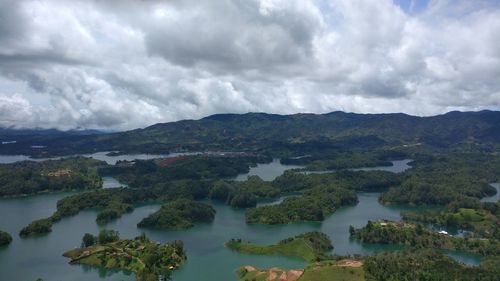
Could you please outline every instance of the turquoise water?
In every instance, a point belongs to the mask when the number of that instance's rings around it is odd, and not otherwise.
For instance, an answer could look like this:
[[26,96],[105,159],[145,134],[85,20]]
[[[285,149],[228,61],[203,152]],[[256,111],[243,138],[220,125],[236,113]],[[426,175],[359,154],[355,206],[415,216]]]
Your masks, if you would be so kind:
[[496,188],[497,192],[495,195],[488,197],[483,198],[482,197],[481,202],[498,202],[496,201],[500,200],[500,183],[491,183],[490,185]]
[[304,166],[292,165],[284,165],[280,163],[279,159],[274,159],[271,163],[259,164],[255,167],[251,167],[249,172],[242,174],[238,175],[235,179],[237,181],[244,181],[250,176],[257,175],[266,181],[271,181],[277,177],[281,175],[287,170],[304,168]]
[[[298,259],[280,257],[248,255],[234,252],[224,247],[224,242],[232,238],[239,238],[256,243],[265,244],[275,243],[282,239],[308,231],[316,230],[323,231],[331,237],[337,254],[369,254],[383,250],[398,250],[398,246],[365,244],[349,239],[348,226],[362,227],[369,220],[385,219],[400,220],[400,211],[419,208],[404,206],[384,206],[377,201],[379,193],[360,193],[358,205],[342,208],[322,222],[305,222],[279,226],[251,225],[245,223],[244,211],[233,209],[219,202],[210,202],[218,212],[213,223],[201,224],[187,230],[179,231],[166,231],[139,229],[135,226],[140,220],[160,208],[159,204],[138,205],[133,212],[105,226],[118,230],[123,238],[132,238],[144,232],[155,241],[164,242],[179,239],[184,242],[188,255],[188,260],[184,266],[173,274],[173,281],[214,280],[237,280],[233,270],[240,266],[249,264],[261,267],[277,266],[287,268],[302,268],[306,263]],[[40,277],[46,281],[53,280],[57,281],[120,280],[134,280],[134,275],[120,271],[113,271],[78,265],[68,265],[68,259],[62,257],[62,253],[69,249],[79,246],[84,233],[96,233],[102,228],[94,222],[98,210],[88,210],[55,224],[51,234],[35,238],[22,239],[17,235],[21,228],[33,220],[51,215],[55,209],[57,200],[73,193],[59,193],[9,199],[0,199],[0,229],[10,232],[14,238],[12,244],[6,247],[0,248],[0,280],[35,280]],[[267,165],[272,168],[266,169],[258,166],[251,172],[265,179],[271,179],[290,166],[278,167],[279,163],[275,161]],[[448,254],[461,261],[476,264],[480,261],[479,257],[469,254],[452,252]],[[260,204],[276,204],[280,200],[264,202]]]

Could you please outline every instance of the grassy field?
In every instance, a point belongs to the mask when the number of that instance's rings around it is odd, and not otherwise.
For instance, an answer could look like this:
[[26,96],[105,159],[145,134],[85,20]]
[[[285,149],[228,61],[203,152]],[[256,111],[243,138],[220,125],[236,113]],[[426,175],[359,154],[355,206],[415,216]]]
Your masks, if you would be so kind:
[[327,252],[332,250],[333,246],[328,236],[320,232],[307,232],[296,236],[285,239],[274,245],[257,245],[242,241],[241,239],[233,239],[227,242],[226,243],[226,247],[239,252],[262,255],[277,255],[301,258],[310,263],[331,258],[327,254]]
[[229,246],[230,248],[239,252],[262,255],[279,255],[293,257],[299,257],[309,262],[315,261],[316,257],[316,252],[307,242],[302,239],[296,239],[288,243],[275,245],[263,246],[255,245],[248,243],[234,243]]

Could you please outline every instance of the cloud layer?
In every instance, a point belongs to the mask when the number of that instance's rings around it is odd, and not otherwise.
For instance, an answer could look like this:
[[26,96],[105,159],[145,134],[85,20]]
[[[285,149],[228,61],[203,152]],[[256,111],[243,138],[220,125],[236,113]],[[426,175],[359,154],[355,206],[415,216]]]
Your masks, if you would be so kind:
[[366,0],[183,0],[159,1],[119,0],[110,1],[72,0],[2,0],[0,4],[0,126],[34,127],[131,129],[161,122],[200,118],[213,113],[260,111],[275,113],[315,112],[320,113],[336,110],[377,113],[382,112],[403,112],[419,115],[432,115],[454,110],[500,109],[500,6],[493,1],[452,1],[440,0],[420,1],[417,9],[416,1]]

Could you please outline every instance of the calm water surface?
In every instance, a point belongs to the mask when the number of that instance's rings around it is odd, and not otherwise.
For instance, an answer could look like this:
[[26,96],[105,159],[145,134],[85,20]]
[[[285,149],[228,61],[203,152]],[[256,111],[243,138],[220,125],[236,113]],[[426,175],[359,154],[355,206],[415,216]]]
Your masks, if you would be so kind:
[[[342,208],[322,222],[297,223],[279,226],[249,225],[245,223],[244,211],[233,209],[221,203],[211,202],[217,212],[214,223],[201,224],[185,231],[164,231],[139,229],[135,226],[142,218],[159,209],[160,204],[138,205],[133,212],[105,226],[118,230],[123,238],[132,238],[144,232],[153,240],[163,242],[179,239],[184,242],[188,255],[188,260],[184,266],[173,274],[173,281],[214,280],[237,280],[233,270],[240,266],[250,264],[260,267],[277,266],[287,268],[299,268],[305,266],[305,262],[291,258],[242,254],[231,251],[224,247],[224,242],[232,238],[241,238],[248,241],[263,244],[275,243],[282,239],[308,231],[316,230],[323,231],[331,237],[337,254],[369,254],[383,250],[396,250],[401,248],[396,246],[365,244],[349,240],[348,226],[363,227],[368,220],[388,219],[400,220],[400,210],[416,209],[406,206],[383,206],[377,201],[379,193],[360,193],[358,205]],[[40,277],[47,281],[126,280],[135,280],[134,275],[120,271],[113,271],[78,265],[68,265],[68,259],[62,257],[62,253],[69,249],[79,246],[84,232],[97,234],[101,227],[94,222],[98,210],[83,211],[76,216],[64,219],[53,226],[53,232],[45,236],[34,238],[22,239],[17,235],[21,228],[33,220],[51,215],[55,209],[57,200],[74,193],[60,193],[11,199],[0,199],[0,229],[12,233],[13,241],[9,246],[0,248],[0,280],[35,280]],[[255,174],[269,180],[280,174],[291,166],[279,167],[279,162],[273,161],[267,169],[257,166],[248,174]],[[479,256],[453,252],[448,254],[461,261],[474,264],[479,263]],[[264,202],[270,204],[277,202]]]
[[481,202],[498,202],[496,201],[500,200],[500,183],[491,183],[490,185],[497,189],[497,193],[495,195],[488,197],[483,198],[482,197]]
[[[181,153],[159,154],[130,154],[111,156],[106,155],[110,152],[98,152],[91,154],[83,154],[80,156],[90,157],[99,160],[104,161],[108,164],[115,165],[117,161],[121,161],[146,160],[162,158],[169,157],[173,157],[181,155],[185,155],[200,154],[198,153]],[[40,162],[38,161],[53,160],[70,157],[72,156],[66,156],[47,158],[31,158],[30,156],[22,155],[0,155],[0,164],[7,164],[27,160]]]
[[273,159],[273,161],[269,163],[263,164],[259,164],[255,167],[251,167],[248,173],[238,175],[235,179],[237,181],[244,181],[250,176],[257,175],[266,181],[270,181],[283,174],[286,170],[303,168],[306,166],[290,165],[284,165],[280,163],[279,159]]

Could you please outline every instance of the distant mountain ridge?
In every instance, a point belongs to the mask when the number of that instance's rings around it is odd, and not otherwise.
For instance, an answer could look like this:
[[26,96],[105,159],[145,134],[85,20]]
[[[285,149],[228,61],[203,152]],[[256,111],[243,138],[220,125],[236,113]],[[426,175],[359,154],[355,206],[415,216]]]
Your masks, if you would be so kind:
[[[420,117],[399,113],[377,114],[365,114],[347,113],[338,111],[324,114],[315,114],[305,113],[286,115],[259,113],[233,114],[216,114],[197,120],[186,120],[157,124],[141,129],[109,134],[102,134],[59,136],[46,138],[44,143],[37,143],[48,146],[45,150],[37,150],[37,153],[64,154],[79,152],[106,151],[161,153],[172,151],[196,151],[219,150],[258,151],[265,149],[293,149],[300,146],[324,145],[333,148],[350,147],[354,145],[364,148],[413,143],[422,143],[429,146],[446,148],[455,145],[491,143],[496,145],[500,143],[500,112],[486,110],[475,112],[451,112],[441,115],[425,117]],[[17,152],[31,153],[27,146],[31,138],[27,138],[10,147],[11,151],[9,152],[6,146],[0,146],[0,153],[12,153]]]
[[37,135],[42,136],[54,136],[77,135],[94,135],[106,133],[99,130],[81,130],[75,129],[64,131],[56,129],[51,128],[51,129],[36,128],[28,129],[22,128],[24,129],[10,128],[0,128],[0,136],[33,136]]

